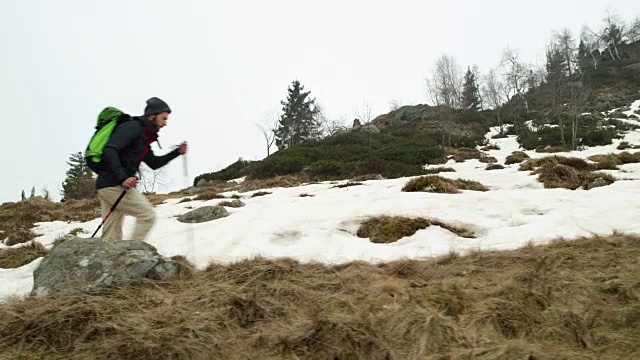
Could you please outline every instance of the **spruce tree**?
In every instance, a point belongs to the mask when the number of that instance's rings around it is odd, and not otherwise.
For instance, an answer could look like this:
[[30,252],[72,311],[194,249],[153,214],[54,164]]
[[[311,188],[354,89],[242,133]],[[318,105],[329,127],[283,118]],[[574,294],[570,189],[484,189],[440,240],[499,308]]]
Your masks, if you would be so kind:
[[462,104],[463,108],[468,109],[475,111],[479,110],[481,107],[481,101],[480,97],[479,88],[477,81],[476,75],[469,67],[464,77],[464,80],[462,96]]
[[66,174],[66,178],[62,185],[62,194],[65,200],[91,198],[95,195],[95,180],[92,172],[88,167],[85,162],[82,152],[71,154],[69,161],[67,163],[70,167]]
[[317,137],[319,125],[317,115],[318,110],[315,105],[315,99],[310,97],[310,91],[304,91],[304,87],[298,80],[294,80],[288,90],[287,100],[281,101],[283,107],[281,116],[275,134],[276,138],[275,142],[278,149],[284,149],[299,144]]
[[584,41],[584,40],[581,39],[579,44],[578,47],[578,56],[577,54],[578,60],[578,65],[582,71],[587,70],[590,66],[590,64],[591,60],[589,51]]
[[565,61],[562,53],[557,47],[553,47],[547,50],[546,59],[547,57],[546,69],[547,73],[546,80],[547,83],[551,83],[561,81],[568,72],[567,65]]

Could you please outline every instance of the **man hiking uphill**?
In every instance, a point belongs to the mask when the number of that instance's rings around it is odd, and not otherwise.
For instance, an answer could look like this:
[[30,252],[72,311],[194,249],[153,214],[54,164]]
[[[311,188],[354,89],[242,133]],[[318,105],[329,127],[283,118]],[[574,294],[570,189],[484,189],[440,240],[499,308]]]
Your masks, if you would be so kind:
[[[158,131],[166,125],[171,109],[164,101],[155,97],[146,100],[146,106],[143,116],[137,116],[116,126],[105,145],[103,150],[101,162],[93,166],[94,170],[97,174],[96,187],[97,193],[104,216],[108,216],[104,221],[104,226],[101,239],[123,240],[123,224],[125,215],[136,217],[136,225],[130,240],[144,240],[156,221],[154,206],[135,188],[138,180],[135,176],[142,161],[154,170],[162,167],[180,155],[186,153],[187,149],[186,143],[181,144],[178,148],[162,156],[156,156],[151,149],[150,145],[158,140]],[[120,196],[120,201],[114,209],[113,206]],[[123,188],[128,190],[123,194]]]

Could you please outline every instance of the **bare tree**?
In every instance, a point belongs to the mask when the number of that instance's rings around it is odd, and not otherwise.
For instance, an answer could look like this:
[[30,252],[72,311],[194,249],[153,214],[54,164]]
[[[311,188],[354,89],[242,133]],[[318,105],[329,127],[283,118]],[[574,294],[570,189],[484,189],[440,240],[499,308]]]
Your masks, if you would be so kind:
[[398,108],[402,107],[402,103],[401,100],[395,98],[389,101],[390,111],[394,111],[400,109]]
[[435,105],[443,105],[453,109],[458,108],[461,103],[461,98],[463,82],[463,73],[462,69],[456,62],[454,57],[443,53],[436,61],[434,69],[430,77],[425,79],[427,91],[431,101]]
[[278,127],[280,116],[277,109],[272,109],[264,113],[261,122],[255,124],[265,139],[267,151],[267,158],[270,154],[270,150],[275,142],[276,138],[276,131]]
[[144,163],[141,163],[140,169],[139,173],[140,173],[141,178],[139,183],[144,193],[153,193],[157,191],[166,190],[170,183],[167,179],[166,167],[162,167],[154,170]]
[[370,103],[367,99],[363,99],[362,104],[358,107],[354,108],[354,113],[357,118],[367,125],[367,129],[369,133],[370,143],[370,148],[372,148],[372,130],[370,122],[372,119],[372,107]]
[[[601,37],[607,45],[609,52],[613,59],[622,60],[618,51],[618,46],[622,41],[622,36],[624,32],[624,23],[617,14],[608,9],[607,8],[605,16],[603,20],[605,26],[601,33]],[[615,57],[611,51],[611,47],[613,47],[615,53]]]
[[522,62],[519,58],[519,54],[518,50],[513,49],[508,45],[503,51],[502,58],[500,64],[502,75],[507,86],[507,92],[509,101],[509,109],[513,112],[515,125],[517,130],[520,123],[520,114],[523,109],[527,113],[529,108],[527,97],[525,95],[528,84],[529,72],[529,66]]
[[593,61],[594,70],[598,70],[597,69],[598,62],[595,56],[595,51],[600,49],[602,45],[602,39],[600,35],[595,33],[589,26],[584,25],[581,31],[581,39],[585,45]]
[[635,18],[630,24],[625,34],[629,42],[633,42],[640,41],[640,17],[635,17]]
[[358,107],[354,107],[354,115],[364,123],[368,124],[372,119],[372,107],[370,103],[367,99],[363,99],[362,104]]
[[508,99],[508,92],[509,92],[507,84],[502,80],[495,69],[491,69],[484,79],[482,89],[483,98],[486,104],[495,111],[500,129],[500,134],[504,134],[504,126],[501,115],[501,107]]
[[569,101],[566,108],[571,122],[571,149],[577,149],[577,135],[579,127],[579,123],[582,118],[582,113],[585,106],[589,101],[591,93],[591,86],[585,83],[583,79],[581,79],[576,81],[570,82],[567,85],[570,94]]
[[519,54],[518,50],[513,49],[508,45],[503,51],[502,59],[500,64],[503,70],[503,74],[509,87],[509,96],[522,96],[526,88],[527,84],[528,70],[524,63],[521,62],[519,58]]
[[316,106],[317,112],[316,114],[317,118],[317,122],[319,125],[319,137],[323,138],[334,135],[340,131],[346,129],[346,119],[343,117],[337,118],[331,118],[327,115],[325,110],[323,106],[316,102]]

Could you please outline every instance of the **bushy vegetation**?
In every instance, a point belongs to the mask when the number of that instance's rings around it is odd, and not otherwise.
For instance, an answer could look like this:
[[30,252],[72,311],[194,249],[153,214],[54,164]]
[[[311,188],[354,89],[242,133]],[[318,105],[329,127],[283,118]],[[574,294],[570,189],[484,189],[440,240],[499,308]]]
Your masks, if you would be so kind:
[[227,181],[235,179],[240,178],[247,175],[251,164],[255,162],[239,159],[238,160],[225,168],[216,172],[206,173],[196,176],[194,180],[194,185],[203,179],[207,181]]
[[282,175],[304,173],[317,180],[327,180],[348,178],[370,174],[379,174],[387,178],[391,178],[415,175],[424,173],[423,165],[436,158],[442,157],[443,151],[431,137],[425,134],[417,135],[407,138],[384,133],[376,134],[370,139],[369,134],[361,131],[352,131],[335,135],[317,142],[311,142],[278,151],[261,161],[249,165],[245,170],[249,179],[262,179]]

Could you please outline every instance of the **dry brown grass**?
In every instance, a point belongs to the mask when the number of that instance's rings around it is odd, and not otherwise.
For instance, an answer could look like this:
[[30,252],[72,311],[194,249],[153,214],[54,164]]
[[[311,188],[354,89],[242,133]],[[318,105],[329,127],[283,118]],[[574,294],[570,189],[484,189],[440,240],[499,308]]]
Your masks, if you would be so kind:
[[350,180],[354,182],[358,182],[367,181],[376,180],[382,175],[378,174],[362,174],[364,175],[359,175],[352,178]]
[[571,150],[563,146],[552,146],[546,145],[548,146],[539,146],[534,150],[538,153],[553,153],[564,152],[568,152]]
[[628,144],[630,143],[626,141],[622,141],[617,147],[618,150],[633,149],[639,149],[640,147],[640,145],[634,145]]
[[372,217],[362,222],[357,232],[358,237],[368,238],[375,243],[392,243],[404,237],[410,236],[419,230],[424,229],[430,226],[439,226],[448,230],[462,237],[470,238],[474,237],[473,232],[467,229],[449,225],[437,220],[421,218],[412,218],[400,216],[384,216]]
[[258,197],[268,195],[273,193],[269,192],[263,191],[259,191],[254,193],[251,195],[252,199],[254,197]]
[[535,169],[540,167],[557,165],[559,164],[571,167],[577,170],[591,171],[599,169],[597,165],[590,163],[583,159],[579,158],[572,157],[554,156],[545,157],[536,159],[531,159],[519,165],[519,170],[524,171],[534,171]]
[[443,172],[455,172],[455,169],[454,169],[450,167],[437,167],[433,168],[430,168],[425,170],[425,174],[437,174]]
[[304,264],[288,259],[277,260],[253,259],[225,266],[212,265],[186,279],[163,282],[147,281],[138,286],[123,287],[103,296],[81,295],[29,299],[0,304],[0,353],[7,359],[296,359],[543,359],[640,359],[640,261],[640,237],[618,235],[554,242],[545,246],[530,246],[514,251],[473,253],[467,256],[450,255],[430,260],[405,260],[376,265],[358,262],[335,266]]
[[609,185],[616,181],[611,175],[607,174],[581,170],[577,170],[569,165],[556,164],[558,165],[545,165],[538,170],[538,180],[544,184],[545,188],[565,188],[574,190],[580,187],[587,189],[587,185],[596,179],[601,178]]
[[530,158],[525,152],[521,151],[514,151],[514,152],[505,158],[505,165],[508,165],[522,162],[525,160]]
[[494,163],[498,162],[497,158],[490,156],[484,156],[480,157],[479,161],[483,163]]
[[0,240],[7,238],[5,245],[12,245],[29,241],[37,236],[31,230],[36,222],[63,221],[75,221],[84,222],[100,217],[95,213],[95,209],[100,207],[98,200],[96,198],[88,200],[69,200],[63,203],[49,201],[38,197],[19,202],[11,203],[7,203],[0,205]]
[[343,188],[355,186],[364,185],[360,182],[348,181],[348,182],[342,184],[338,184],[331,187],[333,188]]
[[214,190],[210,190],[208,191],[204,191],[199,193],[192,199],[195,200],[199,200],[203,201],[215,199],[223,199],[227,198],[223,195]]
[[303,193],[299,194],[299,197],[313,197],[316,195],[306,193]]
[[618,165],[621,165],[640,162],[640,152],[631,153],[626,151],[617,154],[609,153],[611,154],[593,155],[587,159],[599,163],[599,169],[611,169],[613,170],[618,169]]
[[490,164],[484,169],[487,170],[494,170],[505,169],[505,167],[503,165],[499,164]]
[[453,194],[460,193],[460,190],[487,191],[489,190],[487,187],[476,181],[461,179],[450,179],[434,175],[430,175],[428,176],[424,176],[412,179],[403,186],[402,191],[407,192],[420,192],[424,191],[429,192]]
[[466,160],[475,159],[479,159],[487,155],[477,149],[473,148],[459,148],[454,150],[452,154],[452,158],[457,162],[463,162]]
[[242,202],[227,201],[223,201],[218,204],[220,206],[227,207],[238,208],[244,206]]
[[485,151],[494,150],[500,150],[500,147],[496,144],[490,144],[488,145],[483,147],[479,150]]
[[307,183],[312,183],[311,179],[308,175],[302,174],[291,175],[277,176],[272,178],[264,179],[249,179],[244,181],[240,186],[240,191],[253,191],[262,189],[266,189],[278,187],[289,187],[298,186]]
[[50,251],[38,242],[32,242],[29,244],[14,248],[10,248],[0,249],[0,268],[8,269],[9,268],[16,268],[30,263],[39,257],[45,256]]
[[587,190],[587,185],[598,178],[602,178],[608,185],[616,181],[611,175],[603,173],[595,172],[595,170],[602,169],[600,165],[591,163],[579,158],[556,156],[551,156],[537,159],[532,159],[520,165],[519,169],[523,171],[530,171],[534,174],[538,174],[538,180],[544,184],[545,188],[564,188],[574,190],[581,187]]

